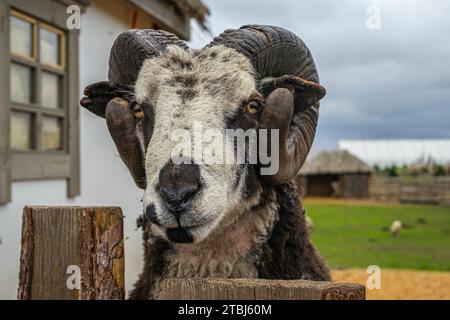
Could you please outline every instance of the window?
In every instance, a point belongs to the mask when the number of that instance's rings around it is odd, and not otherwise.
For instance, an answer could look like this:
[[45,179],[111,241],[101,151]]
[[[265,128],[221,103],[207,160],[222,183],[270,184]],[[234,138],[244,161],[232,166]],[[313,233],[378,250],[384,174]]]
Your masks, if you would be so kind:
[[64,84],[67,78],[65,64],[66,57],[65,42],[65,32],[15,10],[12,10],[10,16],[10,52],[11,56],[10,67],[10,100],[11,106],[10,121],[10,147],[13,152],[67,152],[65,142],[67,135],[65,131],[67,119],[67,106],[64,98],[66,86]]
[[0,20],[7,28],[0,27],[0,42],[8,44],[0,46],[0,200],[0,204],[11,201],[11,182],[16,181],[43,179],[68,179],[68,196],[72,197],[79,194],[79,167],[78,114],[79,110],[78,61],[78,30],[66,30],[66,14],[67,2],[58,0],[46,0],[24,1],[19,4],[11,0],[0,0]]

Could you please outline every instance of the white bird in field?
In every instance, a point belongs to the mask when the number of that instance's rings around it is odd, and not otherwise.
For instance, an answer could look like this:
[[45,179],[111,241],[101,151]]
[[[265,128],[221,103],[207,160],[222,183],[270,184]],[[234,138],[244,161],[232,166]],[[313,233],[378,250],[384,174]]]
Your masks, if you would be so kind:
[[392,236],[393,237],[397,237],[397,236],[402,228],[402,222],[398,220],[394,220],[390,227],[390,232]]

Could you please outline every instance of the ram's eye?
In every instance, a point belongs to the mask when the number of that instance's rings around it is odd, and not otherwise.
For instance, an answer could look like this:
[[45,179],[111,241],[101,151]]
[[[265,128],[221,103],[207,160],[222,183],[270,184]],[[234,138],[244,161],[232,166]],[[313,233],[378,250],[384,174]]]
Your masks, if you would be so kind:
[[260,108],[261,104],[257,101],[251,101],[244,106],[244,111],[248,113],[257,113]]
[[139,104],[135,103],[132,107],[133,113],[134,113],[134,117],[139,120],[143,118],[144,118],[145,115],[143,110],[141,106]]

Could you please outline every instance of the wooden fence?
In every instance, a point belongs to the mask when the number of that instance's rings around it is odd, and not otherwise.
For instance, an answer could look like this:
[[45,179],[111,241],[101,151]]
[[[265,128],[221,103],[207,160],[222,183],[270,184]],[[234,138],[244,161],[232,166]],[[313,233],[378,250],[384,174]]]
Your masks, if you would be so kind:
[[[123,223],[122,209],[115,207],[25,207],[23,213],[22,240],[19,281],[18,299],[75,299],[80,300],[125,299]],[[252,300],[279,299],[300,300],[304,299],[331,300],[365,299],[365,287],[357,284],[292,280],[234,279],[170,279],[162,283],[161,299],[180,299],[184,300],[195,299],[239,299]]]
[[369,193],[371,198],[375,200],[411,203],[416,203],[450,205],[450,177],[435,177],[431,176],[417,177],[391,177],[373,176],[370,183]]

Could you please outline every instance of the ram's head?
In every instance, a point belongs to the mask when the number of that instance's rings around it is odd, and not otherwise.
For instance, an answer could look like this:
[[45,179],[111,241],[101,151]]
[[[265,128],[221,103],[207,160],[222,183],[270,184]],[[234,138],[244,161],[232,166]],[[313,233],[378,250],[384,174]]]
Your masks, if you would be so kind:
[[[198,50],[192,50],[170,33],[152,30],[131,30],[120,35],[112,46],[109,68],[109,81],[92,84],[86,88],[82,106],[106,119],[107,125],[121,157],[139,187],[145,189],[144,210],[156,233],[174,242],[199,242],[216,229],[231,222],[246,206],[252,206],[259,196],[257,190],[288,182],[298,171],[306,158],[313,140],[318,117],[319,100],[325,95],[325,89],[318,84],[318,74],[309,50],[297,36],[282,28],[267,26],[245,26],[237,30],[227,30],[206,47]],[[213,162],[202,162],[202,148],[207,147],[220,133],[228,140],[228,129],[256,129],[268,133],[267,145],[256,150],[258,155],[275,156],[279,162],[279,169],[268,175],[261,172],[270,164],[250,161],[248,142],[245,147],[245,163]],[[179,136],[174,140],[174,132],[181,130],[192,134],[194,141],[197,129],[203,132],[210,129],[214,133],[200,143],[200,152],[191,139],[180,144]],[[225,144],[224,153],[236,149],[236,143]],[[279,135],[270,135],[276,131]]]

